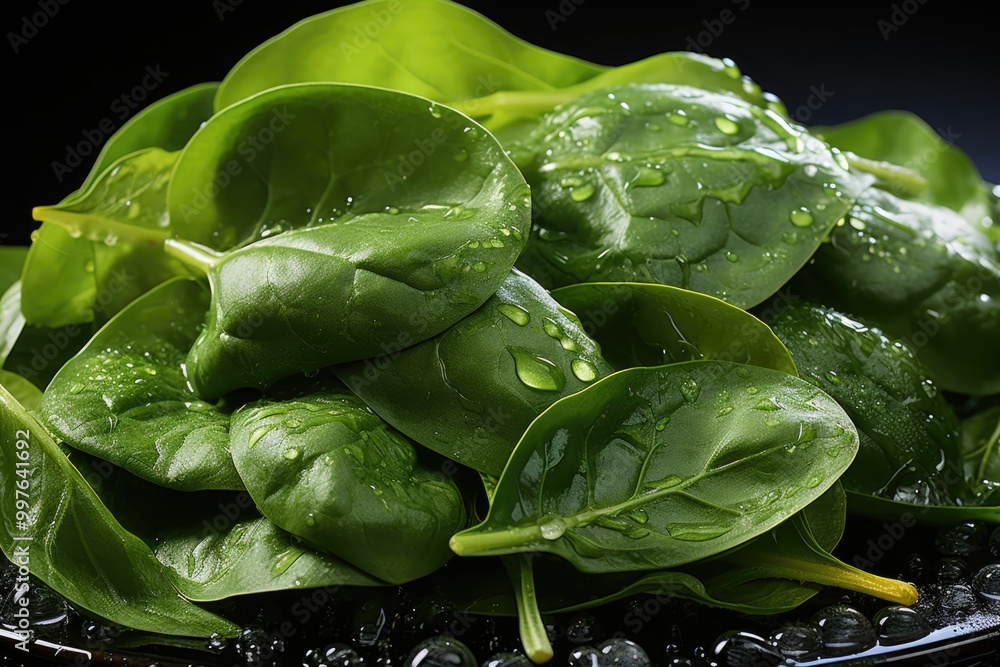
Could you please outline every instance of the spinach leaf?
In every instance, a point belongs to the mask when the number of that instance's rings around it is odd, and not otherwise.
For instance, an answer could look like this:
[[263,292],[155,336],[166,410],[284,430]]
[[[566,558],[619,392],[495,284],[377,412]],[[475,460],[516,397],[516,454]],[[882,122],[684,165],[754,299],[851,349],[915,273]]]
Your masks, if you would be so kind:
[[16,280],[6,288],[0,300],[0,367],[3,366],[14,347],[24,328],[25,322],[20,306],[21,298],[21,281]]
[[243,488],[228,451],[228,416],[223,405],[206,403],[193,394],[185,378],[183,363],[208,309],[208,293],[196,282],[179,278],[164,284],[132,303],[96,334],[83,351],[61,369],[46,392],[42,408],[43,421],[67,444],[112,462],[151,482],[182,490]]
[[26,323],[21,308],[22,300],[21,281],[16,281],[0,299],[0,366],[30,381],[40,389],[44,389],[56,373],[89,339],[92,329],[86,325],[71,324],[57,328],[38,327]]
[[486,521],[453,537],[450,545],[458,555],[487,555],[539,550],[561,555],[583,572],[609,572],[673,567],[723,552],[769,530],[822,494],[849,465],[857,451],[857,434],[848,418],[832,399],[802,380],[777,371],[720,361],[698,361],[659,367],[622,370],[553,405],[533,422],[517,446],[501,479]]
[[166,196],[171,171],[180,153],[151,148],[133,153],[115,162],[82,193],[57,205],[35,208],[32,214],[45,225],[58,225],[70,235],[66,250],[88,258],[82,267],[78,261],[67,261],[65,270],[56,273],[55,278],[45,271],[48,261],[37,261],[36,253],[49,254],[55,251],[41,242],[32,247],[33,254],[23,279],[27,320],[58,326],[71,322],[90,321],[105,322],[136,298],[162,282],[187,272],[181,263],[163,253],[162,244],[171,232],[166,208]]
[[[53,328],[93,321],[97,309],[104,322],[127,302],[127,295],[136,293],[145,278],[143,272],[134,270],[149,261],[160,267],[164,261],[155,250],[143,245],[120,247],[104,245],[108,234],[100,235],[99,240],[83,236],[78,229],[68,229],[58,224],[44,222],[33,235],[33,241],[23,273],[26,319],[31,324]],[[115,186],[108,194],[119,197],[129,185],[129,180],[111,176],[115,163],[138,151],[153,148],[174,151],[181,149],[194,132],[211,114],[211,104],[217,84],[203,84],[183,90],[148,107],[134,117],[109,139],[82,187],[64,199],[60,206],[69,206],[86,193],[91,192],[91,207],[101,208],[101,202],[94,202],[93,197],[103,193],[97,182],[102,178]],[[152,220],[160,219],[146,207],[141,216]],[[129,262],[132,250],[142,255]],[[141,184],[132,191],[142,192]],[[126,214],[124,222],[131,224]]]
[[388,583],[400,583],[424,576],[442,566],[449,559],[448,538],[465,525],[465,508],[455,481],[419,462],[413,445],[379,418],[358,398],[344,389],[333,387],[289,400],[266,399],[245,405],[233,414],[231,448],[236,466],[259,510],[274,523],[317,548],[331,552]]
[[[194,344],[188,363],[192,385],[207,398],[241,387],[264,387],[285,376],[369,357],[428,339],[478,308],[498,289],[527,239],[530,200],[525,182],[496,141],[468,118],[415,96],[360,86],[307,84],[274,89],[218,113],[192,140],[179,161],[169,192],[172,223],[185,237],[223,247],[254,237],[267,237],[221,256],[191,243],[169,240],[166,249],[209,274],[214,294],[206,329]],[[213,184],[218,166],[240,160],[240,137],[261,135],[266,130],[273,139],[214,197],[196,205]]]
[[962,456],[965,463],[966,477],[969,482],[973,496],[968,500],[972,504],[1000,504],[1000,427],[1000,405],[995,405],[965,419],[961,427],[961,446]]
[[586,335],[574,316],[556,303],[543,288],[522,273],[513,270],[497,291],[482,307],[432,339],[390,355],[340,367],[337,372],[342,381],[384,419],[417,442],[476,470],[500,476],[520,436],[535,417],[558,399],[578,391],[613,371],[601,356],[600,348]]
[[0,370],[0,383],[25,410],[33,416],[37,416],[40,411],[42,396],[41,390],[29,381],[21,376],[6,370]]
[[0,246],[0,292],[6,292],[15,282],[19,280],[24,262],[29,248],[14,246]]
[[4,388],[0,387],[0,491],[5,499],[0,546],[11,561],[22,565],[27,557],[31,573],[80,608],[130,628],[172,635],[207,637],[215,633],[229,638],[238,634],[237,626],[188,602],[178,595],[165,571],[145,544],[120,526],[43,428],[24,411]]
[[774,369],[798,375],[790,353],[765,324],[745,311],[710,296],[670,286],[634,283],[581,283],[552,291],[554,298],[581,318],[584,330],[600,343],[603,355],[617,369],[708,359],[731,361]]
[[[792,305],[773,317],[770,324],[792,353],[802,378],[825,391],[843,407],[859,431],[860,449],[857,458],[841,479],[847,489],[919,504],[955,504],[964,494],[959,447],[958,421],[952,408],[928,376],[909,345],[886,336],[880,331],[834,310],[806,303]],[[958,484],[952,480],[958,470]]]
[[1000,257],[996,246],[980,231],[950,209],[900,199],[878,189],[866,190],[848,216],[847,223],[834,228],[830,243],[823,244],[804,276],[816,284],[808,286],[823,303],[862,318],[912,345],[920,361],[928,368],[932,378],[944,389],[969,394],[1000,393],[1000,347],[995,342],[1000,339]]
[[901,516],[911,517],[919,523],[940,526],[951,526],[968,521],[982,521],[1000,525],[1000,506],[996,505],[919,505],[851,491],[847,491],[849,513],[881,521],[898,521]]
[[552,90],[499,90],[481,98],[449,102],[454,108],[482,121],[510,150],[520,150],[519,143],[526,136],[528,127],[557,106],[589,92],[615,86],[631,84],[667,84],[689,86],[718,93],[731,94],[787,118],[786,108],[775,96],[763,93],[759,85],[741,73],[738,67],[729,59],[722,60],[690,52],[668,52],[601,72],[592,77],[578,83]]
[[[926,188],[912,196],[914,200],[947,207],[961,214],[972,224],[981,225],[994,242],[1000,242],[1000,221],[992,219],[989,208],[990,186],[984,182],[974,164],[964,152],[914,114],[900,111],[884,111],[841,125],[814,129],[825,140],[841,149],[869,159],[897,165],[913,170],[926,180]],[[905,192],[892,184],[881,183],[878,185],[898,196],[906,196]]]
[[[218,110],[278,85],[308,82],[334,82],[366,84],[412,93],[442,102],[481,97],[499,90],[545,90],[567,86],[591,77],[607,68],[537,47],[520,40],[487,19],[457,3],[434,0],[409,0],[405,2],[370,0],[309,17],[257,47],[234,67],[224,80],[215,101]],[[379,26],[374,35],[367,26]]]
[[683,86],[635,85],[608,88],[583,95],[548,114],[530,137],[531,153],[519,155],[519,164],[532,188],[536,211],[530,243],[517,265],[549,288],[580,282],[629,281],[672,285],[712,295],[739,307],[750,307],[771,295],[807,261],[871,178],[851,174],[844,158],[778,114],[735,97]]

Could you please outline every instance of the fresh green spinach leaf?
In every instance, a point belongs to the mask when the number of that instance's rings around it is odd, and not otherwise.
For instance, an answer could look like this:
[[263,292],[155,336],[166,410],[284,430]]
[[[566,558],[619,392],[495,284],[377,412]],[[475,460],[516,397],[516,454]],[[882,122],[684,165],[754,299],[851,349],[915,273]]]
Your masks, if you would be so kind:
[[928,368],[932,378],[944,389],[969,394],[1000,393],[1000,347],[995,342],[1000,339],[1000,254],[995,244],[980,230],[947,208],[899,199],[874,187],[863,193],[843,224],[836,227],[803,275],[815,284],[802,283],[824,304],[862,318],[886,332],[912,345],[920,361]]
[[494,475],[501,474],[516,443],[532,420],[558,399],[580,390],[614,370],[603,360],[599,347],[586,335],[573,314],[561,308],[543,288],[522,273],[513,270],[497,291],[482,307],[432,339],[393,354],[339,367],[337,373],[343,382],[383,418],[417,442],[474,469]]
[[603,356],[617,369],[708,359],[730,361],[775,369],[797,376],[795,365],[787,349],[765,324],[745,311],[710,296],[670,286],[634,283],[581,283],[552,291],[553,297],[580,317],[584,328],[601,346]]
[[[105,322],[136,298],[166,280],[187,273],[184,265],[163,253],[163,242],[171,233],[165,202],[170,175],[179,153],[153,148],[132,153],[114,163],[84,191],[72,199],[54,206],[36,207],[33,215],[45,225],[57,225],[70,234],[68,250],[91,258],[82,267],[76,262],[68,262],[54,277],[43,271],[48,262],[33,259],[24,275],[26,316],[29,321],[62,324],[94,319],[101,323]],[[72,307],[68,309],[66,296],[80,290],[71,301]],[[52,248],[44,250],[39,246],[38,252],[53,252]]]
[[0,370],[0,383],[29,414],[35,416],[39,415],[42,399],[42,393],[40,389],[29,381],[21,376],[6,370]]
[[128,306],[94,336],[83,351],[61,369],[46,392],[42,408],[43,421],[67,444],[109,461],[151,482],[182,490],[244,488],[229,455],[228,412],[223,405],[204,402],[193,393],[184,374],[184,360],[199,331],[208,308],[208,292],[196,282],[178,278],[159,286]]
[[[572,85],[602,72],[607,68],[537,47],[520,40],[487,19],[457,3],[434,0],[409,0],[402,2],[371,0],[316,15],[300,22],[254,49],[235,66],[224,80],[215,101],[217,111],[270,88],[291,83],[320,82],[368,84],[411,93],[446,103],[466,99],[483,97],[499,90],[547,90]],[[359,44],[357,38],[375,20],[380,30]]]
[[538,550],[561,555],[583,572],[610,572],[674,567],[726,551],[776,526],[823,493],[849,465],[857,451],[857,434],[847,416],[832,399],[802,380],[777,371],[720,361],[697,361],[659,367],[622,370],[553,405],[535,420],[523,436],[501,478],[486,521],[453,537],[452,550],[461,555],[495,555]]
[[[525,182],[496,141],[470,119],[418,97],[361,86],[306,84],[276,88],[215,115],[188,145],[177,166],[169,193],[172,225],[186,238],[224,248],[248,239],[264,238],[222,255],[190,243],[170,240],[166,249],[209,274],[214,297],[207,325],[191,351],[188,367],[194,389],[208,399],[241,387],[266,387],[282,377],[394,351],[432,337],[482,305],[500,286],[527,240],[531,202]],[[219,166],[239,160],[242,137],[261,135],[266,130],[273,139],[215,196],[198,203],[214,182]]]
[[932,381],[908,344],[893,339],[857,320],[831,309],[807,303],[798,303],[790,306],[774,316],[770,324],[792,353],[802,378],[825,391],[843,407],[859,431],[860,449],[857,458],[841,479],[848,490],[921,504],[956,504],[965,494],[959,447],[959,424],[953,409]]
[[[171,635],[206,637],[215,634],[230,638],[239,632],[235,625],[184,600],[172,585],[165,569],[142,541],[122,528],[38,422],[34,421],[4,388],[0,387],[0,490],[5,498],[0,545],[8,558],[21,565],[27,557],[31,573],[79,607],[126,627]],[[24,509],[15,506],[15,490],[25,492]]]
[[[860,119],[837,126],[815,128],[816,132],[825,140],[841,149],[866,158],[904,167],[913,170],[926,180],[926,188],[912,196],[914,200],[947,207],[959,213],[973,224],[981,226],[994,242],[1000,242],[1000,222],[990,215],[990,185],[984,182],[975,165],[962,150],[951,143],[950,128],[944,130],[944,137],[913,113],[898,111],[876,112]],[[898,197],[908,194],[891,183],[878,184]]]
[[776,113],[732,96],[684,86],[632,85],[593,91],[561,106],[543,119],[529,140],[531,152],[519,156],[519,164],[532,188],[535,213],[531,241],[517,265],[549,289],[579,282],[625,281],[668,284],[708,294],[740,307],[754,306],[778,290],[811,256],[871,178],[850,173],[845,158]]
[[258,508],[269,520],[315,547],[332,553],[388,583],[401,583],[424,576],[440,567],[449,559],[448,538],[465,525],[465,507],[459,490],[453,479],[419,462],[413,444],[374,414],[361,400],[345,389],[334,386],[290,400],[264,399],[244,406],[233,414],[231,447],[235,464]]

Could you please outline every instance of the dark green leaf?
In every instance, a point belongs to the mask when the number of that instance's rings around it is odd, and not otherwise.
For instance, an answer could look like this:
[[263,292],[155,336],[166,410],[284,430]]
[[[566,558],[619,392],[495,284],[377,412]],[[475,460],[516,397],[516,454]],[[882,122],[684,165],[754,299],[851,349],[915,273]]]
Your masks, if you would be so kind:
[[828,396],[795,377],[777,371],[720,361],[702,361],[620,371],[553,405],[532,423],[515,450],[501,479],[486,521],[453,537],[452,548],[461,555],[485,555],[544,550],[562,556],[584,572],[609,572],[673,567],[726,551],[776,526],[824,492],[847,467],[857,451],[857,434],[847,416]]
[[871,178],[849,173],[844,158],[776,113],[732,96],[683,86],[633,85],[593,91],[561,106],[544,118],[530,139],[532,153],[518,159],[532,190],[536,214],[530,244],[518,265],[548,288],[581,282],[628,281],[674,285],[715,296],[743,308],[761,302],[787,281],[810,257]]
[[558,399],[578,391],[613,371],[603,359],[599,348],[584,332],[573,314],[561,308],[538,284],[520,272],[512,272],[494,295],[479,309],[434,338],[401,351],[338,368],[338,376],[381,416],[417,442],[476,470],[500,476],[517,441],[534,418]]
[[953,504],[965,494],[959,447],[958,421],[952,408],[927,375],[908,344],[885,336],[881,332],[834,310],[804,303],[788,306],[769,322],[791,352],[803,378],[831,395],[846,411],[859,431],[861,445],[857,458],[841,480],[848,490],[923,504]]
[[389,583],[401,583],[429,574],[449,560],[448,538],[465,525],[465,508],[455,481],[417,462],[414,446],[369,410],[358,398],[346,390],[331,386],[328,390],[285,401],[267,399],[246,405],[233,414],[231,447],[236,466],[261,512],[277,525],[318,548],[329,552]]
[[[0,547],[14,563],[28,565],[32,574],[79,607],[126,627],[165,634],[204,637],[214,634],[236,636],[239,627],[184,600],[174,588],[164,568],[146,545],[120,526],[43,428],[22,409],[5,389],[0,387],[0,487],[4,502]],[[16,490],[23,491],[27,509],[15,508]]]
[[970,394],[1000,393],[1000,315],[1000,258],[996,245],[959,215],[946,208],[903,200],[875,188],[865,192],[843,226],[838,226],[817,253],[815,262],[803,274],[817,283],[811,288],[821,302],[862,318],[912,345],[920,361],[929,369],[931,376],[943,389]]
[[[953,144],[950,127],[944,130],[944,137],[914,114],[900,111],[883,111],[841,125],[814,129],[827,141],[838,148],[872,160],[881,161],[913,170],[926,180],[926,188],[912,196],[914,200],[944,206],[960,213],[971,223],[982,226],[995,242],[1000,242],[1000,221],[993,220],[989,209],[990,187],[981,177],[977,168],[964,152]],[[905,192],[891,183],[879,184],[897,196],[907,196]]]
[[14,246],[0,246],[0,293],[6,292],[15,282],[19,280],[27,254],[29,248]]
[[39,388],[26,379],[12,372],[0,370],[0,383],[29,414],[35,416],[39,415],[42,399],[42,393]]
[[617,369],[707,359],[730,361],[770,368],[797,376],[796,368],[788,351],[766,325],[745,311],[710,296],[670,286],[633,283],[584,283],[554,290],[553,297],[580,317],[584,328],[601,345],[602,353]]
[[162,485],[183,490],[243,488],[228,451],[228,414],[221,404],[208,404],[193,394],[184,374],[183,363],[204,319],[208,304],[208,293],[195,281],[178,279],[159,286],[130,305],[95,335],[86,348],[60,371],[47,390],[42,411],[46,424],[69,445],[110,461],[143,478]]

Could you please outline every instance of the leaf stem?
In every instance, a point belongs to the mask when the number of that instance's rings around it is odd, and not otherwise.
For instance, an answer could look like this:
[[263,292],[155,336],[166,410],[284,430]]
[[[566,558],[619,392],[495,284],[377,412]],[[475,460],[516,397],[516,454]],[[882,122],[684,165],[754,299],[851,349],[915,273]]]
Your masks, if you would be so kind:
[[169,236],[165,230],[152,229],[124,223],[92,213],[75,211],[61,206],[44,206],[32,208],[32,218],[40,222],[47,222],[58,225],[75,237],[83,236],[92,241],[109,242],[109,238],[135,243],[154,245],[162,244]]
[[911,169],[883,161],[877,161],[864,158],[848,151],[845,155],[850,165],[857,170],[873,175],[892,186],[904,197],[917,195],[927,187],[927,180],[917,172]]
[[830,563],[813,562],[774,554],[757,553],[753,555],[758,561],[768,565],[770,569],[775,571],[775,575],[795,580],[833,586],[863,593],[906,606],[912,605],[918,599],[918,590],[909,583],[871,574],[842,562],[832,557]]
[[496,129],[522,117],[533,117],[548,112],[556,106],[574,97],[576,86],[553,91],[502,91],[483,97],[464,100],[451,103],[450,106],[473,118],[497,117],[483,124],[492,129]]
[[208,275],[224,255],[203,245],[180,239],[167,239],[164,243],[164,249],[167,255],[174,257],[187,266]]
[[529,546],[543,541],[540,527],[535,525],[479,533],[464,531],[453,536],[449,544],[453,552],[460,556],[500,555],[509,553],[517,547]]
[[552,659],[554,655],[538,605],[533,575],[532,554],[519,554],[503,558],[513,585],[518,610],[519,628],[522,645],[528,658],[536,664],[542,664]]

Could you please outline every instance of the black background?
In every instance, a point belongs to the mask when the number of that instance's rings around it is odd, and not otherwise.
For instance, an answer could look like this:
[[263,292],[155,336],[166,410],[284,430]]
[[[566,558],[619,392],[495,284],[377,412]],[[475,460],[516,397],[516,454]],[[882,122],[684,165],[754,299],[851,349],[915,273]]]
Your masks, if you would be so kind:
[[[935,0],[875,1],[850,10],[842,3],[813,2],[784,5],[756,0],[639,3],[599,0],[542,0],[533,2],[461,0],[520,37],[541,46],[613,66],[665,51],[687,50],[700,41],[709,55],[731,58],[766,89],[779,95],[798,119],[814,124],[842,122],[884,108],[912,110],[949,135],[974,158],[987,180],[1000,182],[1000,47],[1000,14],[994,2],[974,11],[969,3]],[[66,145],[77,143],[106,117],[121,125],[111,104],[142,81],[147,65],[168,74],[143,104],[203,81],[218,80],[249,50],[300,19],[346,3],[311,0],[202,0],[198,2],[101,2],[91,0],[36,0],[5,2],[2,20],[6,98],[4,215],[0,228],[2,242],[24,244],[35,225],[30,218],[31,205],[55,203],[79,185],[90,166],[89,161],[58,181],[51,163],[65,159]],[[24,29],[24,21],[41,12],[40,3],[59,8],[34,35]],[[817,89],[829,97],[815,112],[800,108]],[[10,33],[30,36],[14,52]],[[726,9],[730,24],[718,21]]]

